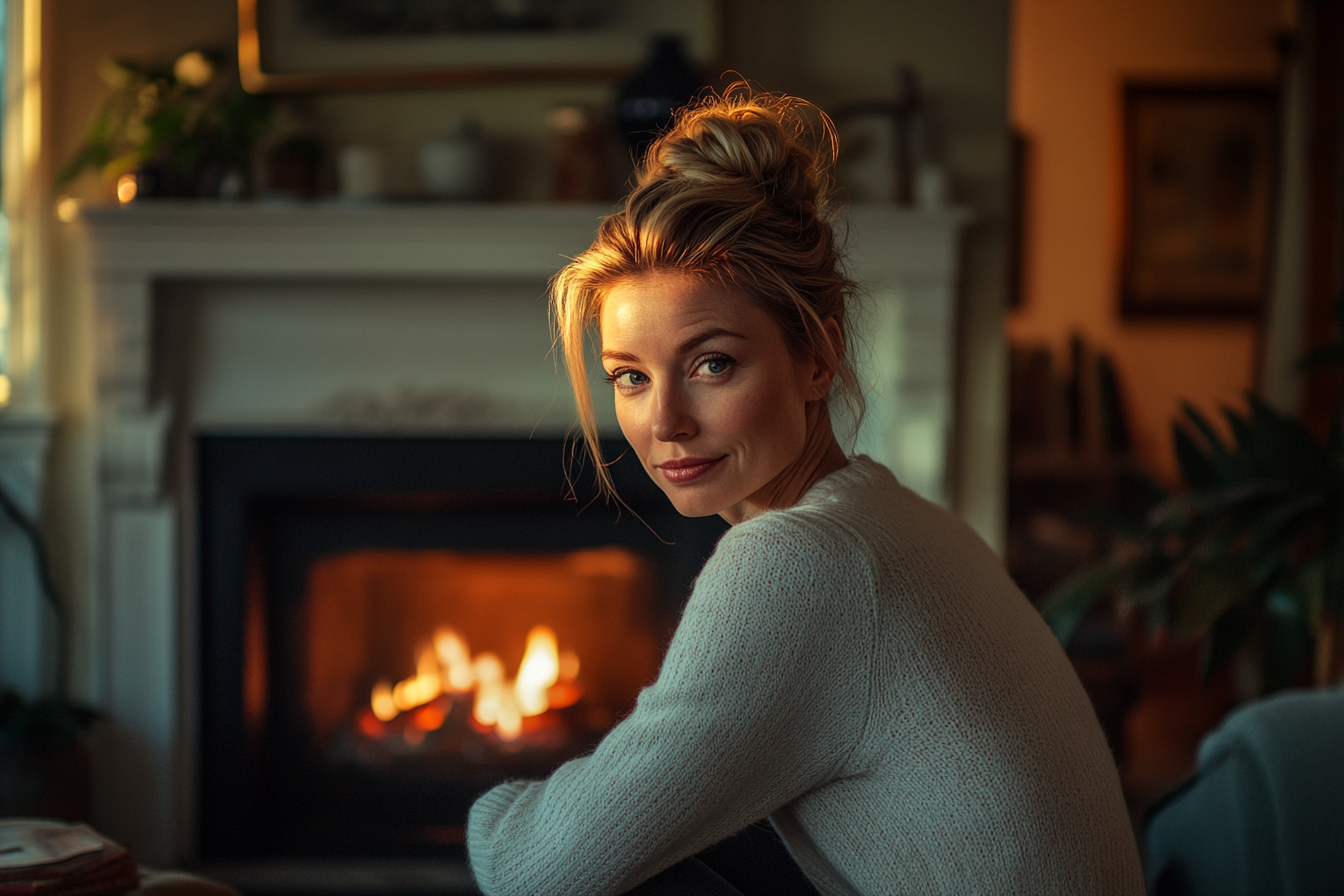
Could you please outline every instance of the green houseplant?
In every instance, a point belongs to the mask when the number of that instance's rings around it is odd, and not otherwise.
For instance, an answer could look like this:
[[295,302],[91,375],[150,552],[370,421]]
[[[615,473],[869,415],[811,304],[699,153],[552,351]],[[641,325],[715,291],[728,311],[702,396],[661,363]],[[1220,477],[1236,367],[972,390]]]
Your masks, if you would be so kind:
[[[1173,426],[1173,439],[1184,489],[1158,498],[1142,519],[1109,519],[1117,544],[1109,557],[1071,577],[1045,597],[1040,608],[1062,642],[1067,640],[1081,619],[1103,600],[1113,600],[1119,613],[1136,615],[1150,633],[1164,632],[1177,642],[1200,641],[1206,681],[1238,655],[1258,666],[1264,691],[1271,692],[1309,679],[1323,685],[1336,676],[1344,651],[1338,633],[1344,618],[1344,427],[1338,407],[1327,439],[1319,442],[1300,421],[1280,413],[1252,393],[1245,411],[1223,408],[1228,436],[1189,404]],[[1344,337],[1304,360],[1303,365],[1344,363]],[[1340,331],[1344,334],[1344,303],[1335,308]]]
[[85,171],[94,171],[108,188],[127,175],[136,176],[139,196],[208,197],[242,194],[248,187],[254,149],[271,124],[271,98],[245,93],[235,75],[222,70],[223,54],[193,49],[179,56],[172,65],[158,66],[109,60],[100,65],[99,75],[111,89],[91,119],[81,145],[56,176],[57,188],[67,185]]

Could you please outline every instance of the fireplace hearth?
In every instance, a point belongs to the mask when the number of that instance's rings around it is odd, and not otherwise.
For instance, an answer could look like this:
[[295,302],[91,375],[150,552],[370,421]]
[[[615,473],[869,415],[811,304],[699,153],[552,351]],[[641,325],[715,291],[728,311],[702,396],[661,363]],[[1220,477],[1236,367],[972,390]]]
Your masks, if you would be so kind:
[[274,858],[460,856],[466,813],[475,796],[507,777],[544,776],[562,762],[592,748],[652,678],[695,575],[725,526],[719,519],[681,518],[631,458],[612,468],[627,509],[607,504],[582,491],[572,495],[563,470],[570,448],[560,439],[211,435],[198,438],[201,721],[199,775],[200,856],[207,861]]

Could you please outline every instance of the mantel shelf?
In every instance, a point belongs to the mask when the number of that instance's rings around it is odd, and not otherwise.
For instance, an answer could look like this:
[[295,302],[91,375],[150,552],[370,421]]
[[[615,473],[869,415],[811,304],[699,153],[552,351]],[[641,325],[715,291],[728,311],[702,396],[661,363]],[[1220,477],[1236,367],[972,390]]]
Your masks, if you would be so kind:
[[[86,231],[92,271],[164,278],[179,277],[370,275],[545,278],[591,243],[600,219],[614,210],[609,204],[473,203],[337,203],[283,204],[156,200],[121,206],[85,207],[76,225]],[[876,205],[855,207],[846,213],[858,240],[852,248],[858,268],[896,267],[910,275],[944,276],[954,259],[947,236],[958,231],[971,216],[960,208],[923,211]],[[868,258],[864,245],[882,245],[883,258]]]

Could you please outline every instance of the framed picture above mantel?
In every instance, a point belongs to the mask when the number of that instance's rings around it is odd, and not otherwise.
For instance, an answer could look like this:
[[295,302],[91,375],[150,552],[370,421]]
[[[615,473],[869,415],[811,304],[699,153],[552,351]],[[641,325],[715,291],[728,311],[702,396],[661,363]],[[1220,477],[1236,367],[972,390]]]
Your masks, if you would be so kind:
[[1277,159],[1277,88],[1271,83],[1180,83],[1131,82],[1124,84],[1124,243],[1121,282],[1122,315],[1129,318],[1160,316],[1247,316],[1259,314],[1269,284]]
[[570,0],[553,4],[513,0],[238,0],[240,74],[245,88],[253,93],[396,89],[480,84],[615,81],[627,75],[641,63],[654,36],[680,34],[690,59],[708,70],[718,61],[721,44],[719,0]]

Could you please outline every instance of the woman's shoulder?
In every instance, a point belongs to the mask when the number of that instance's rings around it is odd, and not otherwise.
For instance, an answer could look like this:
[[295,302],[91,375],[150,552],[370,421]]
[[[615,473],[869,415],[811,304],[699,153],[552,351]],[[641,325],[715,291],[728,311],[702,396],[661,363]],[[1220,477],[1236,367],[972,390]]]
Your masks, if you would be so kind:
[[888,487],[900,488],[888,470],[865,457],[852,458],[847,466],[818,482],[796,506],[768,511],[736,525],[723,536],[706,570],[731,563],[734,568],[748,567],[760,574],[777,574],[786,570],[809,579],[839,571],[849,577],[853,572],[868,567],[873,553],[873,541],[864,531],[866,514],[858,510],[863,497]]
[[888,502],[897,500],[904,494],[909,494],[887,467],[864,454],[850,456],[846,465],[819,480],[804,495],[794,509],[841,509],[845,506],[873,500]]
[[769,511],[729,531],[741,538],[773,545],[788,544],[822,558],[833,557],[840,563],[854,563],[862,558],[867,566],[885,571],[885,578],[893,583],[917,584],[930,576],[942,580],[950,567],[970,564],[979,569],[1001,565],[994,554],[963,519],[903,486],[884,465],[858,454],[843,468],[818,481],[794,507]]
[[848,620],[845,625],[869,625],[877,590],[877,565],[870,543],[832,515],[790,510],[768,511],[732,527],[723,536],[696,579],[687,614],[694,619],[710,618],[714,625],[733,628],[736,620],[742,620],[764,637],[808,630],[830,630],[836,619]]
[[746,532],[768,533],[830,548],[861,545],[869,542],[872,529],[901,513],[900,505],[914,496],[902,487],[887,468],[863,455],[856,455],[844,466],[815,483],[797,504],[791,507],[768,511],[735,528]]

